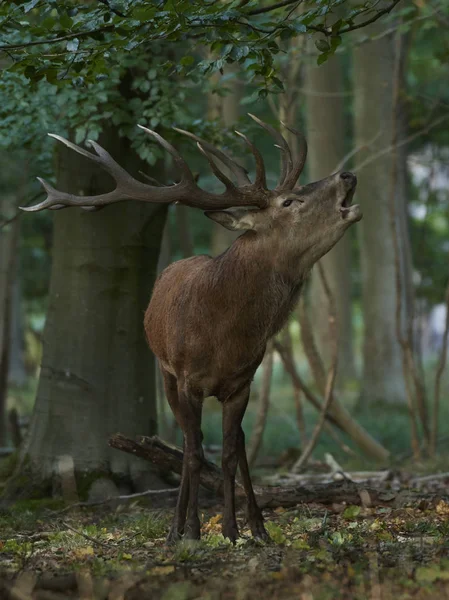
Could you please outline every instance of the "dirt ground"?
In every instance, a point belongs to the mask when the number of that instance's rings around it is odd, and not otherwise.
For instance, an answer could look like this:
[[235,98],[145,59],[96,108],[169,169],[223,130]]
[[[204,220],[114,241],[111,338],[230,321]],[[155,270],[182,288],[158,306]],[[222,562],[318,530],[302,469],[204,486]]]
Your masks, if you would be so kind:
[[213,506],[203,511],[203,536],[201,542],[192,543],[180,542],[176,547],[166,548],[164,542],[173,508],[150,508],[140,503],[102,507],[95,509],[78,508],[67,511],[54,504],[43,508],[41,503],[26,502],[0,514],[0,599],[75,600],[134,600],[155,599],[169,600],[274,599],[326,600],[335,598],[364,600],[449,599],[449,504],[440,500],[433,503],[422,502],[401,508],[379,507],[301,505],[294,508],[264,511],[271,542],[265,544],[255,543],[251,538],[241,512],[239,522],[243,536],[236,546],[229,544],[220,534],[221,506]]

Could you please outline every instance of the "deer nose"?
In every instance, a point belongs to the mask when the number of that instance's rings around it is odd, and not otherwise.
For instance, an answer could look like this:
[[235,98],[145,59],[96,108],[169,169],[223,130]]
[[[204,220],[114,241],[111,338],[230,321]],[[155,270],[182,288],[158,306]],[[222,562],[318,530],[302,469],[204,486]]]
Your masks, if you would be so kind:
[[355,175],[353,173],[349,172],[343,172],[340,174],[340,178],[344,180],[352,180],[356,179]]

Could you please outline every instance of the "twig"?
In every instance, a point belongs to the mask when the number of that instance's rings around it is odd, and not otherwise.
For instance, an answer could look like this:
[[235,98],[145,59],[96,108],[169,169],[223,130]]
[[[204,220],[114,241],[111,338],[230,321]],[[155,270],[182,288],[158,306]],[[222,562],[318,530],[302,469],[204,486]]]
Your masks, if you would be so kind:
[[250,16],[253,16],[265,13],[270,12],[279,8],[281,8],[292,5],[293,4],[298,3],[298,0],[284,0],[284,1],[268,6],[252,10],[247,13],[246,14]]
[[59,511],[56,511],[56,514],[62,514],[78,507],[90,507],[104,505],[116,501],[129,500],[141,497],[159,495],[176,495],[179,491],[179,487],[174,488],[169,488],[154,490],[147,490],[143,492],[126,495],[112,496],[100,501],[92,501],[80,502],[72,504]]
[[18,44],[6,44],[0,45],[0,51],[13,50],[19,50],[27,47],[40,45],[57,43],[69,40],[71,39],[85,37],[94,34],[101,33],[115,29],[114,25],[107,25],[96,29],[68,34],[67,35],[50,39],[45,39],[27,42],[25,42]]
[[328,282],[322,263],[318,262],[318,269],[323,287],[329,305],[328,312],[330,336],[332,347],[332,363],[326,381],[323,407],[317,423],[310,439],[304,450],[299,458],[293,466],[292,471],[296,473],[306,464],[316,445],[321,432],[334,395],[334,387],[338,364],[338,345],[337,320],[335,300]]
[[306,357],[316,385],[320,393],[324,395],[326,375],[325,374],[325,368],[320,354],[317,347],[306,306],[306,298],[304,294],[300,300],[298,308],[298,314],[301,331],[301,340]]
[[[302,399],[301,400],[302,393],[301,389],[295,385],[293,378],[290,375],[293,391],[295,408],[297,425],[300,436],[301,445],[305,445],[307,442],[307,434]],[[288,325],[284,328],[283,339],[283,344],[285,349],[289,356],[289,360],[292,364],[294,361],[293,346],[290,331]]]
[[109,545],[80,531],[74,528],[66,522],[64,521],[61,523],[70,530],[84,538],[94,544],[96,544],[106,548],[111,549],[111,545]]
[[367,142],[365,142],[356,147],[345,155],[340,162],[333,171],[336,172],[342,170],[346,163],[354,156],[361,151],[370,148],[378,138],[379,138],[383,131],[381,128],[375,135],[372,139]]
[[438,118],[413,134],[408,136],[402,140],[396,142],[395,147],[391,145],[368,157],[361,163],[355,166],[352,170],[354,172],[360,171],[364,167],[374,161],[386,154],[390,153],[391,151],[409,143],[414,140],[423,135],[427,133],[432,129],[439,125],[443,122],[449,120],[449,113]]
[[273,343],[271,340],[267,346],[266,353],[262,365],[262,379],[259,397],[259,408],[247,453],[249,466],[253,465],[257,457],[261,444],[265,427],[269,407],[271,383],[273,370],[273,364],[274,348]]
[[437,481],[443,479],[449,479],[449,471],[444,473],[432,474],[413,478],[410,482],[411,485],[432,481]]
[[[0,230],[4,227],[13,222],[20,217],[23,213],[21,210],[18,210],[13,216],[0,222]],[[33,203],[41,197],[44,196],[43,192],[39,192],[32,198],[26,202],[25,203],[21,203],[22,206],[28,206]]]
[[[389,6],[382,10],[377,12],[377,14],[370,18],[356,25],[352,25],[344,27],[339,30],[339,35],[365,27],[375,22],[383,16],[391,12],[394,7],[398,4],[400,0],[394,0]],[[308,29],[319,32],[327,36],[331,36],[333,33],[331,28],[316,27],[308,25],[307,28]]]
[[445,306],[446,304],[446,313],[445,328],[443,336],[442,345],[437,370],[435,377],[434,400],[432,426],[430,441],[430,455],[435,455],[436,451],[438,431],[441,383],[441,379],[446,365],[447,355],[447,349],[449,333],[449,282],[446,289]]
[[333,391],[337,370],[337,363],[335,360],[329,372],[326,384],[325,400],[317,423],[311,437],[301,455],[292,467],[292,473],[298,473],[306,463],[314,449],[324,425],[327,413],[333,398]]

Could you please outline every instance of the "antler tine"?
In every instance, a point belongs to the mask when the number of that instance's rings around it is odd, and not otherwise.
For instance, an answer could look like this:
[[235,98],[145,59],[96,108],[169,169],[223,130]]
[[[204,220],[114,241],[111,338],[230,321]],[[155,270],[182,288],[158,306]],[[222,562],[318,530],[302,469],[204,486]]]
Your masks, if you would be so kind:
[[241,132],[235,131],[236,134],[242,138],[249,147],[251,151],[255,158],[256,164],[256,177],[254,183],[254,187],[259,188],[266,189],[267,187],[265,167],[263,158],[261,154],[255,145]]
[[205,156],[214,174],[225,186],[229,191],[236,191],[236,187],[232,181],[219,169],[214,161],[210,155],[203,147],[199,141],[196,144],[201,153]]
[[270,125],[264,122],[254,115],[250,113],[248,114],[252,119],[269,133],[277,142],[276,146],[282,151],[282,156],[281,171],[277,186],[277,189],[283,186],[285,180],[293,168],[293,162],[290,148],[287,142],[280,132]]
[[223,164],[229,168],[236,178],[239,186],[252,185],[247,173],[247,170],[213,145],[190,132],[179,128],[173,127],[174,130],[188,137],[201,144],[202,148],[218,158]]
[[304,135],[299,131],[287,125],[281,121],[282,125],[292,133],[299,138],[299,146],[300,144],[298,155],[290,171],[287,175],[282,186],[283,189],[293,189],[296,183],[304,168],[307,156],[308,148],[306,139]]
[[172,155],[176,165],[182,172],[184,177],[189,181],[194,182],[194,178],[192,173],[187,163],[173,146],[168,142],[164,138],[154,131],[147,128],[139,124],[138,127],[154,138],[160,145]]

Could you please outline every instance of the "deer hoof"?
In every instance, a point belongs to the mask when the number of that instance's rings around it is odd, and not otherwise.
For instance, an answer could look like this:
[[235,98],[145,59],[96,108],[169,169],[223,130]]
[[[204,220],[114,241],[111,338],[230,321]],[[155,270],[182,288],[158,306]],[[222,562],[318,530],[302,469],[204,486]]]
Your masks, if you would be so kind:
[[165,544],[167,546],[172,546],[176,544],[181,538],[182,540],[182,535],[178,530],[176,527],[172,527],[169,532],[166,539]]
[[238,529],[236,525],[232,525],[230,526],[223,526],[222,532],[223,536],[223,537],[227,538],[234,544],[235,544],[240,535]]
[[193,540],[199,540],[201,536],[200,531],[200,523],[198,519],[190,521],[189,520],[186,524],[185,530],[184,539]]
[[262,541],[266,542],[270,540],[270,537],[265,528],[263,524],[264,523],[260,523],[255,526],[251,527],[251,531],[254,539],[258,541]]

